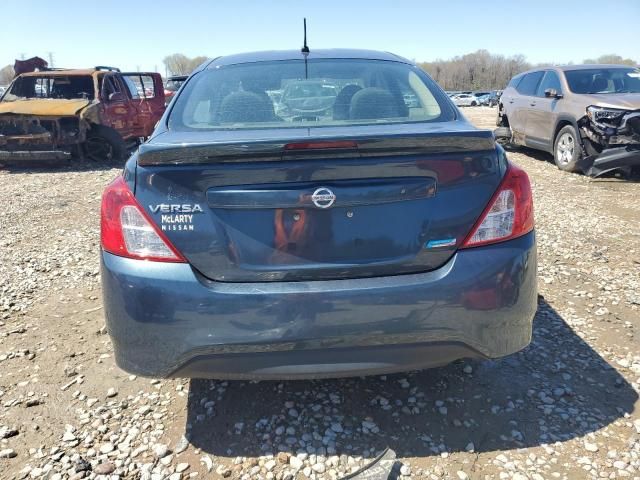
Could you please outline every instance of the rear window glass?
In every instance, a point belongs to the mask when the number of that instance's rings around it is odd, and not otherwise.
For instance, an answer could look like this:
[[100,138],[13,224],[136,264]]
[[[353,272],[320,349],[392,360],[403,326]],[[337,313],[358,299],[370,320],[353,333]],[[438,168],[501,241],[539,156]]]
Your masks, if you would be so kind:
[[305,60],[248,63],[210,69],[199,73],[185,85],[170,115],[169,128],[178,130],[239,129],[333,126],[364,124],[441,121],[453,118],[454,114],[441,90],[419,69],[399,62],[342,59],[338,60],[308,60],[305,70]]
[[634,68],[598,68],[596,69],[582,69],[565,71],[565,76],[570,90],[574,93],[584,94],[631,93],[640,93],[640,69]]
[[94,97],[94,91],[93,78],[90,76],[72,75],[68,76],[60,75],[43,76],[25,76],[17,78],[2,101],[9,101],[24,98],[74,99],[87,99],[92,100]]

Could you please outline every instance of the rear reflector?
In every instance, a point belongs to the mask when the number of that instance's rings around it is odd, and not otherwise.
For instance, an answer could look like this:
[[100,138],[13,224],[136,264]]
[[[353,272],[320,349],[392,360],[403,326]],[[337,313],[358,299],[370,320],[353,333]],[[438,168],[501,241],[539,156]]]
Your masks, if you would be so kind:
[[122,176],[119,176],[108,186],[103,194],[101,209],[101,242],[103,250],[116,255],[131,258],[167,262],[185,262],[185,260],[170,242],[147,216],[132,194]]
[[531,188],[528,176],[525,171],[510,163],[500,185],[486,208],[463,243],[461,248],[466,248],[496,243],[516,238],[532,231],[534,227],[533,204]]

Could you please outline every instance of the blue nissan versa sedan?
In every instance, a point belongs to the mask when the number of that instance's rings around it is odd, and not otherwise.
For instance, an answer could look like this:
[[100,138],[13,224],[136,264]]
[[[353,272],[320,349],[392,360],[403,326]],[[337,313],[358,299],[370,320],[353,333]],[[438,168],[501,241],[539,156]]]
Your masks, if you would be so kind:
[[536,250],[531,189],[527,174],[508,161],[491,133],[470,126],[443,91],[419,67],[396,55],[371,51],[319,50],[251,53],[218,58],[204,64],[190,76],[168,108],[151,138],[129,159],[122,174],[104,192],[101,210],[102,276],[107,324],[120,368],[143,376],[267,379],[311,378],[377,374],[439,366],[463,357],[488,358],[506,356],[529,344],[536,305]]

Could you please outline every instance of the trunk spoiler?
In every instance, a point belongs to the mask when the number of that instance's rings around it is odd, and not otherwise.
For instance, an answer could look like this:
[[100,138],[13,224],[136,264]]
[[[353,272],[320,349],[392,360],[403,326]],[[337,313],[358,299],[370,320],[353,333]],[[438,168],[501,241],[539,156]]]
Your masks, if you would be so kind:
[[[246,162],[292,160],[323,158],[358,158],[363,157],[411,155],[447,152],[464,152],[495,150],[495,140],[492,132],[483,130],[469,130],[467,131],[444,131],[405,135],[399,135],[320,137],[289,140],[246,140],[230,142],[181,143],[177,134],[174,142],[158,142],[154,141],[141,145],[139,149],[138,164],[143,166]],[[292,145],[311,145],[303,148],[291,148]]]

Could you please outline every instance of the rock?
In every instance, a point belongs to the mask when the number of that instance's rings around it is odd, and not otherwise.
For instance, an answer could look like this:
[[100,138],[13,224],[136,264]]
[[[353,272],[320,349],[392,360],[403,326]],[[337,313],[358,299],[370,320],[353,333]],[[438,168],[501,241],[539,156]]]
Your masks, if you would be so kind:
[[412,475],[411,474],[411,468],[409,465],[403,464],[400,469],[400,471],[401,475],[406,476]]
[[170,454],[171,452],[167,445],[163,444],[156,444],[153,448],[153,452],[155,457],[159,459],[163,458]]
[[15,429],[7,427],[4,427],[0,428],[0,439],[4,439],[13,437],[18,435],[19,433],[17,429]]
[[112,443],[108,442],[100,446],[100,449],[99,449],[102,454],[107,454],[115,450],[115,446]]
[[271,459],[266,462],[265,461],[264,468],[268,471],[270,471],[274,469],[277,463],[276,462],[274,459]]
[[312,470],[316,472],[321,474],[325,472],[326,471],[326,467],[324,463],[317,463],[311,466]]
[[83,473],[91,470],[91,464],[88,462],[82,457],[78,457],[78,458],[75,463],[74,470],[77,473]]
[[304,462],[296,456],[292,455],[289,459],[289,463],[292,468],[297,471],[303,468]]
[[331,424],[331,430],[336,433],[341,433],[343,432],[343,428],[341,424],[337,422],[335,422]]
[[77,440],[77,439],[74,433],[70,431],[65,431],[65,432],[63,435],[62,440],[66,442],[71,442]]
[[456,473],[457,477],[461,480],[468,480],[469,478],[467,474],[463,471],[457,471]]
[[17,456],[17,453],[12,449],[8,449],[10,448],[6,449],[0,450],[0,458],[13,458]]
[[592,443],[585,441],[584,443],[584,447],[587,451],[592,452],[596,452],[600,449],[599,448],[596,443]]
[[471,374],[473,371],[473,367],[470,365],[465,365],[463,369],[463,372],[466,374]]
[[232,470],[228,467],[224,465],[219,465],[216,469],[216,473],[221,476],[225,478],[230,477],[232,473]]
[[93,468],[93,472],[99,475],[107,475],[113,472],[116,468],[114,464],[110,462],[105,462],[99,464]]
[[178,441],[176,443],[174,447],[174,452],[177,454],[184,452],[188,447],[189,446],[189,442],[187,438],[183,435],[182,435]]
[[[207,455],[205,455],[201,457],[200,462],[204,465],[207,470],[207,472],[211,472],[213,468],[213,462],[211,458]],[[220,465],[218,468],[222,467]]]
[[184,462],[182,463],[178,463],[176,467],[176,472],[181,473],[185,471],[190,467],[189,463]]
[[116,396],[118,392],[117,391],[114,387],[110,387],[112,388],[109,388],[106,394],[107,399],[108,398],[111,398]]

